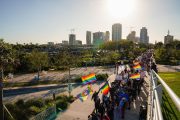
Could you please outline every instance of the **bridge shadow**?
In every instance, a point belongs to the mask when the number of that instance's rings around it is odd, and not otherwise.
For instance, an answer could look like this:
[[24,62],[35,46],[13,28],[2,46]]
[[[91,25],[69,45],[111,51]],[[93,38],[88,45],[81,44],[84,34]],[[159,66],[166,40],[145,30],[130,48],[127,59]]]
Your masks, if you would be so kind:
[[142,104],[146,104],[147,103],[148,95],[148,83],[146,82],[144,82],[143,87],[142,85],[141,91],[139,96],[137,96],[136,100],[131,103],[131,109],[130,110],[126,110],[125,116],[125,120],[139,120],[139,117],[140,107]]

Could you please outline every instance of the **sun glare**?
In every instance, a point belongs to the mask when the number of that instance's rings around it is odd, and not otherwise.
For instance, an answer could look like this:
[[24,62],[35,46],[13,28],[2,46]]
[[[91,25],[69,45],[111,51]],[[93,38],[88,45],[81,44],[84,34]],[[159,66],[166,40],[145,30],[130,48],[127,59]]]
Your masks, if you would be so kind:
[[112,16],[113,17],[118,18],[122,18],[127,17],[131,15],[135,9],[135,0],[108,0],[107,3],[109,12]]

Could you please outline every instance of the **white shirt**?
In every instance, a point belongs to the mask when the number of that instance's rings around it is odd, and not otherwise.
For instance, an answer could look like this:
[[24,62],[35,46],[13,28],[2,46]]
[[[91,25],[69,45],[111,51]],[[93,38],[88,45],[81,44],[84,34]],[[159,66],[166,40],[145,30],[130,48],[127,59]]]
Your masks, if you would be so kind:
[[116,80],[122,80],[122,75],[116,75]]

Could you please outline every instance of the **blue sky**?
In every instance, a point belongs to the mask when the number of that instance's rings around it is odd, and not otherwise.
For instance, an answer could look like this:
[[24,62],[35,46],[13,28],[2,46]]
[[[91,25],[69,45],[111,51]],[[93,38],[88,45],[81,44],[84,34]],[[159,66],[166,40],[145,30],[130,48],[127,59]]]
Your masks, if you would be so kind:
[[[113,17],[108,11],[108,0],[0,0],[0,38],[4,38],[6,42],[14,43],[18,42],[19,43],[46,43],[50,41],[57,43],[59,43],[63,40],[68,40],[68,34],[70,33],[70,29],[74,28],[75,30],[76,38],[83,41],[85,44],[86,29],[93,32],[102,31],[111,31],[112,23],[121,23],[123,28],[122,29],[122,37],[125,38],[130,31],[130,27],[135,27],[131,30],[135,30],[138,36],[141,27],[147,27],[150,40],[151,44],[155,42],[155,40],[159,41],[163,41],[164,37],[167,33],[168,29],[170,30],[170,34],[174,35],[175,39],[180,39],[180,0],[134,0],[136,4],[135,8],[129,16],[123,17]],[[129,5],[125,7],[129,10]],[[123,11],[126,12],[126,9]]]

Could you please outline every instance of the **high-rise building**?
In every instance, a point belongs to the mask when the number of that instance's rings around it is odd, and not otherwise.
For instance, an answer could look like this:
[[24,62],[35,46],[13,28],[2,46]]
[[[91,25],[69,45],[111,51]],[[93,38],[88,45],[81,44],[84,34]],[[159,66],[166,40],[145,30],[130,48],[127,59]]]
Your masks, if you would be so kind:
[[168,32],[167,36],[164,37],[164,44],[167,44],[173,42],[173,40],[174,36],[170,35],[169,29]]
[[76,40],[75,43],[75,45],[82,45],[82,41],[80,40]]
[[93,45],[98,46],[102,44],[103,42],[104,44],[105,37],[105,33],[103,32],[97,32],[93,33]]
[[91,32],[90,31],[86,31],[86,43],[87,45],[91,45]]
[[53,46],[54,44],[54,42],[48,42],[49,47],[50,46]]
[[113,24],[112,27],[112,41],[117,41],[122,39],[122,25],[119,23],[115,23],[117,24]]
[[135,42],[137,42],[136,36],[136,32],[134,31],[130,31],[132,32],[128,34],[127,39],[127,40]]
[[141,43],[148,44],[149,42],[149,38],[148,33],[146,27],[142,27],[142,29],[140,31],[140,41]]
[[68,45],[68,41],[67,40],[63,40],[62,43],[64,45]]
[[76,35],[74,34],[69,34],[69,45],[75,45]]
[[110,39],[110,33],[111,32],[107,31],[105,33],[105,41],[109,41]]

